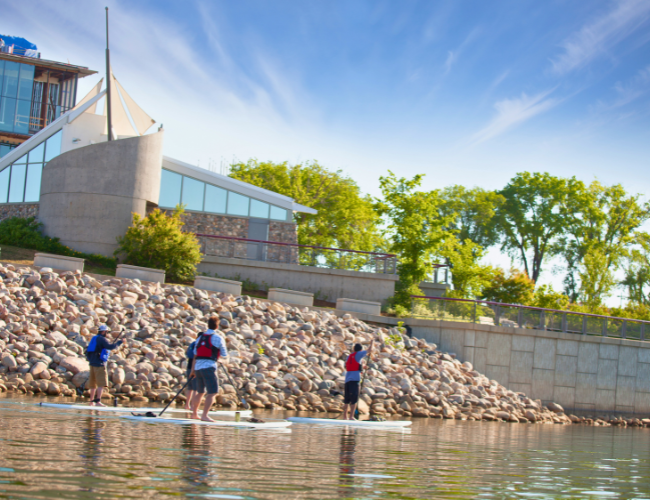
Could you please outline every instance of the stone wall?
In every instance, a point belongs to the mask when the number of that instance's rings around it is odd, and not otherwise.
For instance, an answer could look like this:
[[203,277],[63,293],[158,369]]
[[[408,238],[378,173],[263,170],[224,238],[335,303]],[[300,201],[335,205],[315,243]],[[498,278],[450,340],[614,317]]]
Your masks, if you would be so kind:
[[17,217],[25,218],[34,217],[38,217],[39,209],[39,203],[23,203],[19,204],[0,204],[0,221],[8,218]]

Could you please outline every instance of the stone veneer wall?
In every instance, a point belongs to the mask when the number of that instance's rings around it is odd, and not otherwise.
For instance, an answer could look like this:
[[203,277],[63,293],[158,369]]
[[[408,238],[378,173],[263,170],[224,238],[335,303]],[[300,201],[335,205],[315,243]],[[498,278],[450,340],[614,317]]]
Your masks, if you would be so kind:
[[0,205],[0,221],[8,218],[17,217],[25,218],[34,217],[38,217],[39,211],[39,203],[22,203],[20,204],[4,204]]

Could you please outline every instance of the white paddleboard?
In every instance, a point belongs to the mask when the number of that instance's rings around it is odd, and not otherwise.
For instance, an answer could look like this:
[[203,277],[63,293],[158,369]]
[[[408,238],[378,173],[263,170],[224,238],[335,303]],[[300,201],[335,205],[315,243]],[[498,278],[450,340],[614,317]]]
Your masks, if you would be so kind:
[[291,422],[285,420],[271,421],[260,423],[247,422],[243,420],[239,422],[218,420],[214,422],[208,422],[194,419],[174,418],[167,418],[163,417],[157,418],[153,417],[143,417],[131,415],[121,415],[122,418],[155,424],[158,423],[165,423],[187,425],[192,425],[192,424],[223,427],[238,427],[255,428],[274,429],[285,428],[291,426]]
[[[163,407],[127,407],[119,406],[115,407],[109,406],[101,407],[77,404],[63,404],[40,402],[38,406],[50,407],[63,409],[80,410],[105,411],[108,412],[150,412],[158,413],[163,410]],[[219,416],[230,416],[234,417],[236,412],[235,410],[223,410],[219,411],[210,411],[209,414]],[[190,411],[183,408],[168,408],[165,413],[186,413]],[[251,410],[241,410],[239,412],[241,417],[251,417],[253,414]]]
[[395,420],[377,421],[344,420],[340,419],[309,418],[305,417],[289,417],[287,420],[294,423],[305,424],[334,425],[339,425],[365,427],[388,428],[386,427],[395,428],[403,428],[411,425],[412,421],[399,421]]

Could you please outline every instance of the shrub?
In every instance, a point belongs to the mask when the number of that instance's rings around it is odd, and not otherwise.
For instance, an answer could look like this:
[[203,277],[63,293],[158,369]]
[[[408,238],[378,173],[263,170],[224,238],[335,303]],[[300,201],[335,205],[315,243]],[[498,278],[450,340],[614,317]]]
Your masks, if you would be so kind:
[[100,266],[110,268],[116,268],[116,259],[96,254],[89,254],[76,251],[62,244],[58,238],[52,238],[42,234],[42,224],[33,217],[28,218],[14,217],[2,220],[0,223],[0,244],[10,245],[22,248],[26,248],[59,255],[81,258]]
[[114,255],[123,255],[127,264],[154,268],[164,270],[167,276],[173,280],[186,281],[194,278],[196,271],[196,266],[201,260],[200,245],[195,235],[182,232],[183,222],[181,217],[184,212],[183,208],[179,205],[170,217],[157,208],[144,218],[134,212],[132,226],[128,229],[124,237],[118,238],[119,246]]

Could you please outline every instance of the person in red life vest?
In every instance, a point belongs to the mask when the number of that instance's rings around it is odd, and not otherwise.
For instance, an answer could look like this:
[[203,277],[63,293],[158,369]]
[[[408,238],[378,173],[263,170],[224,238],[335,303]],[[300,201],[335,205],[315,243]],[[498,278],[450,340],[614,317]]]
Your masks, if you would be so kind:
[[359,388],[360,384],[362,367],[361,362],[364,357],[371,355],[374,344],[374,339],[367,350],[362,350],[361,344],[355,344],[353,353],[348,356],[345,367],[347,371],[345,379],[344,399],[343,420],[351,420],[355,419],[355,411],[359,397]]
[[193,388],[195,392],[192,399],[192,418],[199,419],[198,412],[203,396],[207,393],[201,418],[201,420],[210,422],[214,421],[208,414],[218,392],[217,365],[218,359],[228,355],[225,345],[225,341],[216,333],[217,325],[217,318],[211,317],[208,321],[208,330],[197,337],[194,356],[192,363],[192,369],[190,373],[190,378],[196,378]]

